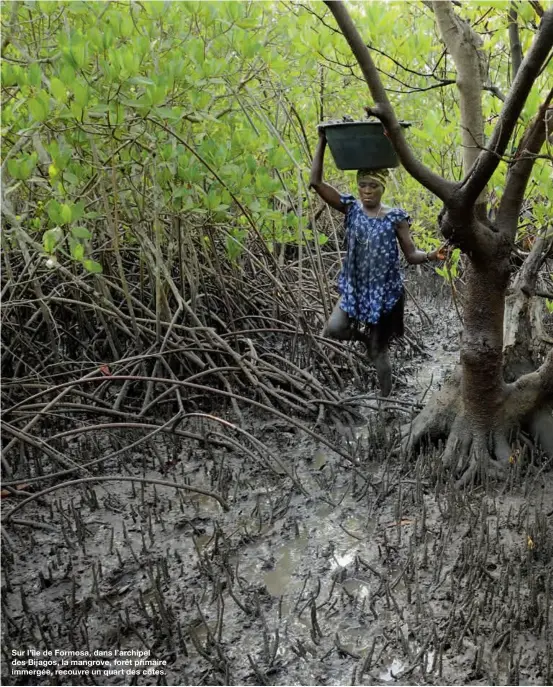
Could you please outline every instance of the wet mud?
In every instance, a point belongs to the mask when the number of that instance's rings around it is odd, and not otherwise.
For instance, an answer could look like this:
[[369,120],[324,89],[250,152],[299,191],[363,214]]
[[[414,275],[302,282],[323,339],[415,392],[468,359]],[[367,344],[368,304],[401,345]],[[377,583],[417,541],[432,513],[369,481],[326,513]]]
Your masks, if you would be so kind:
[[[453,309],[444,307],[446,296],[415,282],[410,286],[430,320],[409,303],[407,320],[413,341],[424,343],[424,353],[406,344],[394,351],[395,387],[392,401],[384,407],[374,400],[376,389],[351,384],[343,396],[360,397],[358,407],[365,419],[354,426],[319,427],[321,434],[350,450],[354,464],[285,421],[245,411],[243,427],[264,445],[248,443],[249,451],[158,434],[146,447],[104,467],[111,472],[188,483],[223,493],[229,510],[207,495],[130,482],[84,485],[54,492],[17,513],[24,524],[9,524],[2,541],[3,667],[4,684],[132,684],[118,675],[93,682],[92,678],[16,678],[5,671],[11,649],[25,647],[100,650],[112,648],[149,650],[151,658],[167,662],[164,677],[134,679],[133,684],[204,685],[432,685],[550,685],[553,677],[553,476],[550,467],[524,449],[514,457],[510,481],[458,492],[440,467],[437,449],[410,459],[400,453],[397,432],[458,358],[458,326]],[[131,443],[136,435],[123,430],[111,437],[84,435],[74,439],[74,450],[85,456]],[[221,432],[220,424],[192,420],[186,428],[205,433]],[[230,408],[219,415],[234,422]]]

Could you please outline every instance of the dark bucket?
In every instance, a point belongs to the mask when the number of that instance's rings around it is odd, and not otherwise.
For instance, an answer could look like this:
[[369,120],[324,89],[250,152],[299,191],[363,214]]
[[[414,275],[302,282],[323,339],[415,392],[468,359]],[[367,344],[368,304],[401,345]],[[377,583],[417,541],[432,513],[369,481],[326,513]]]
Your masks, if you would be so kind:
[[[384,132],[384,127],[380,122],[364,121],[356,122],[321,123],[320,128],[324,128],[329,146],[337,167],[342,170],[375,169],[399,167],[399,160],[390,141]],[[407,128],[411,124],[406,122],[400,122],[401,126]]]

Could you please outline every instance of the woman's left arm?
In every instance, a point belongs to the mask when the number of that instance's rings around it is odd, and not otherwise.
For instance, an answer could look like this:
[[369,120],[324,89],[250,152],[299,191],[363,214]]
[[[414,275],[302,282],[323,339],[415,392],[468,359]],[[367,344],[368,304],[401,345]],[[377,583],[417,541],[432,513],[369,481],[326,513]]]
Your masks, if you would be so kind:
[[403,253],[408,263],[416,265],[432,261],[438,261],[444,259],[444,246],[432,251],[427,253],[423,251],[418,250],[415,245],[412,238],[408,222],[403,220],[396,224],[396,235]]

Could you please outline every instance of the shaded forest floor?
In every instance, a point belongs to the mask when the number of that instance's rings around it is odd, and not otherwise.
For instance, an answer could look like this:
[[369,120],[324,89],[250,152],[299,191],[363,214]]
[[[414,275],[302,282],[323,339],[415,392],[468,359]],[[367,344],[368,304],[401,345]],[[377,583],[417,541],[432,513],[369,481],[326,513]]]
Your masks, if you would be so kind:
[[[417,403],[437,385],[458,356],[458,321],[446,294],[415,280],[409,288],[431,318],[423,319],[411,300],[406,321],[425,351],[409,345],[396,347],[394,400],[383,409],[372,398],[359,406],[367,420],[354,427],[320,428],[351,449],[357,461],[356,467],[285,421],[245,411],[243,424],[273,455],[248,454],[171,437],[157,438],[112,466],[112,472],[202,484],[207,489],[231,479],[228,512],[211,498],[167,488],[118,483],[59,491],[29,505],[20,515],[33,526],[9,525],[3,545],[3,654],[25,647],[95,650],[112,648],[150,650],[150,657],[167,663],[164,676],[127,680],[121,676],[95,678],[95,684],[241,685],[500,684],[548,685],[553,679],[553,521],[553,483],[551,467],[524,453],[514,462],[509,482],[457,492],[440,468],[436,451],[409,459],[398,450],[397,431]],[[93,679],[58,674],[39,679],[14,677],[4,673],[4,684],[94,684]],[[74,448],[84,454],[118,447],[115,438],[76,436]],[[344,397],[375,394],[370,377],[348,388]],[[272,461],[274,455],[291,470],[304,493]],[[132,431],[120,432],[121,445],[132,442]],[[216,414],[231,419],[230,410]]]

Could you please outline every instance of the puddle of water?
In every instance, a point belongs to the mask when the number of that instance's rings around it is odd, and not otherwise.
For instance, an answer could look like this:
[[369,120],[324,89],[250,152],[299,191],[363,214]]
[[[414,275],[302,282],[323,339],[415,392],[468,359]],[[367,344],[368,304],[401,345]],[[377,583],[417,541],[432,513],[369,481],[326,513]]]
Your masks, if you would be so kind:
[[196,538],[197,546],[198,544],[198,549],[202,552],[210,541],[214,538],[212,534],[204,534],[206,535],[201,535]]
[[[386,668],[380,672],[379,677],[380,680],[387,682],[396,681],[398,674],[406,668],[406,664],[399,658],[393,658],[391,663]],[[425,671],[429,672],[433,666],[435,651],[431,650],[424,655],[425,663]],[[418,651],[419,647],[414,648]]]
[[379,677],[380,680],[387,682],[393,681],[401,671],[405,668],[405,664],[398,658],[394,658],[391,664],[388,665],[384,670],[380,672]]
[[316,508],[316,514],[319,519],[324,518],[332,514],[336,507],[330,504],[324,503],[324,504]]
[[356,551],[350,551],[342,555],[334,554],[333,558],[333,562],[331,566],[331,571],[341,567],[346,567],[354,561],[355,557]]
[[348,443],[360,443],[367,442],[371,434],[371,427],[369,423],[356,427],[352,428],[353,436],[353,440],[348,439]]
[[431,650],[426,653],[425,658],[425,671],[428,672],[432,669],[434,661],[435,651]]
[[329,458],[323,450],[317,449],[314,456],[313,461],[313,465],[316,470],[321,469],[329,460]]
[[360,538],[365,539],[374,532],[376,525],[376,519],[372,518],[364,521],[355,517],[350,517],[343,522],[342,525],[347,531]]
[[[355,539],[355,543],[351,544],[351,537],[348,536],[348,542],[344,542],[347,546],[342,546],[334,551],[331,562],[331,570],[333,571],[339,568],[345,568],[353,563],[357,554],[363,552],[364,547],[362,542]],[[340,530],[341,534],[341,538],[343,541],[344,534],[342,530]]]
[[304,533],[293,541],[284,545],[277,550],[275,554],[277,561],[274,568],[264,574],[263,578],[268,591],[273,596],[278,597],[289,593],[299,585],[300,581],[292,581],[295,571],[300,567],[302,555],[307,546],[307,533]]
[[340,644],[346,649],[354,653],[362,654],[370,649],[371,641],[371,635],[369,629],[365,627],[357,625],[352,625],[351,622],[345,621],[339,624],[337,631],[340,638]]
[[[195,619],[186,626],[185,631],[189,633],[193,632],[200,645],[204,645],[208,636],[208,627],[210,634],[215,635],[217,628],[217,623],[214,621],[208,621],[207,626],[199,619]],[[187,641],[187,649],[194,655],[198,655],[195,647],[193,643]]]
[[198,514],[207,517],[211,517],[221,515],[223,511],[221,505],[214,499],[205,495],[193,493],[190,497],[190,501]]
[[370,588],[368,584],[358,579],[354,578],[350,578],[343,581],[342,585],[345,590],[351,594],[355,595],[360,600],[370,597]]

